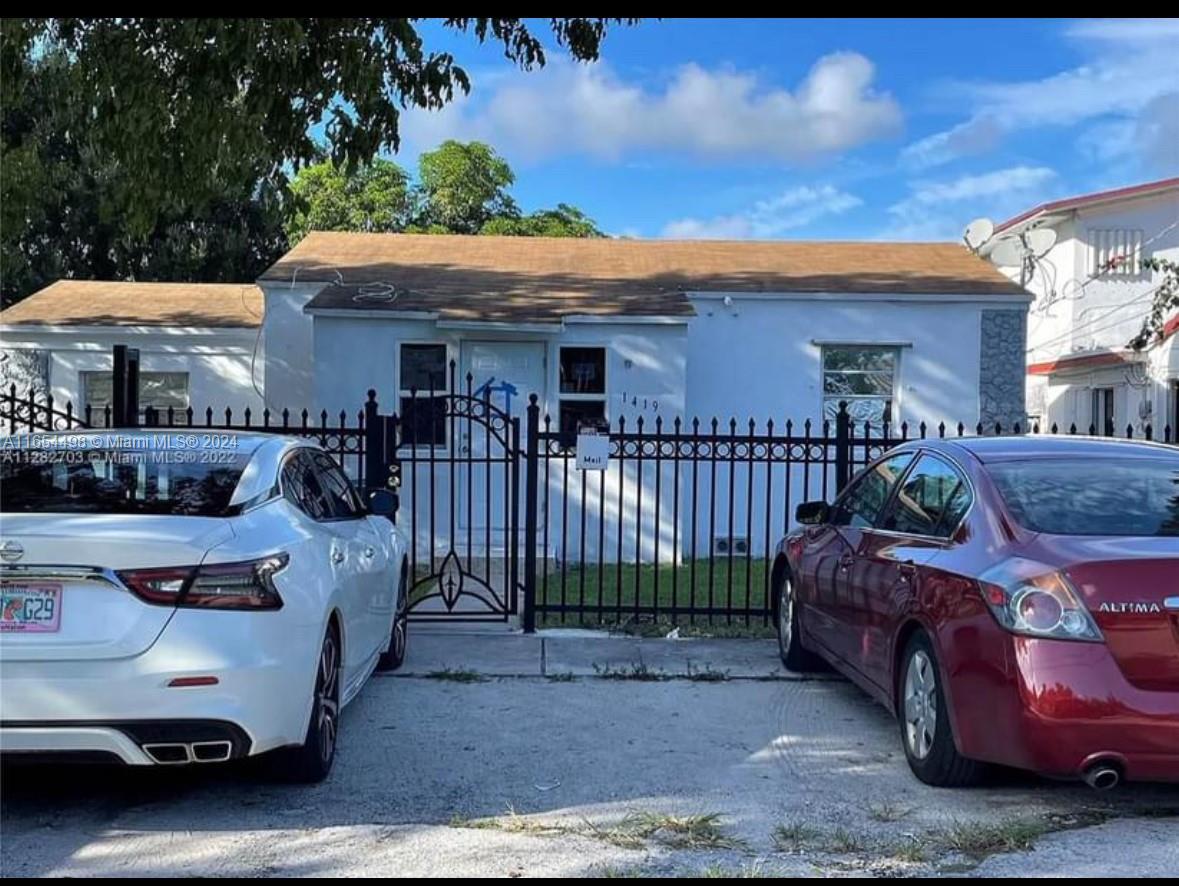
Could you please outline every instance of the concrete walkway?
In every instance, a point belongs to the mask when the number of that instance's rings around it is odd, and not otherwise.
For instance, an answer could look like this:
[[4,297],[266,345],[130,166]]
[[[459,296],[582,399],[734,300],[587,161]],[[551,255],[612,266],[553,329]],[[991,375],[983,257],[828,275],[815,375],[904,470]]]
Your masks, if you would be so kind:
[[435,675],[442,671],[469,672],[498,677],[546,677],[581,676],[716,679],[808,679],[783,669],[778,654],[776,641],[745,639],[671,639],[622,636],[595,631],[562,629],[541,631],[530,635],[509,631],[465,630],[447,626],[446,630],[425,624],[412,626],[408,660],[397,675],[415,677]]

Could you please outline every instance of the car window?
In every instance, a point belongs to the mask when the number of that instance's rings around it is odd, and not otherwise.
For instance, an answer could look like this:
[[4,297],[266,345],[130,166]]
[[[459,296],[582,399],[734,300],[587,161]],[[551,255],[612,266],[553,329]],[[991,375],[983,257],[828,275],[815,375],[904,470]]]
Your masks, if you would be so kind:
[[912,459],[912,453],[902,453],[886,459],[856,478],[837,502],[831,522],[836,525],[858,528],[869,528],[874,526],[888,500],[893,487]]
[[1127,458],[1105,457],[1096,465],[1093,459],[1055,457],[991,463],[987,469],[1014,519],[1021,525],[1035,532],[1068,535],[1179,537],[1179,458],[1162,455],[1157,458]]
[[159,449],[104,447],[69,450],[48,446],[10,449],[0,461],[0,513],[144,514],[178,516],[229,516],[238,510],[229,504],[252,455],[247,452],[216,452],[217,457],[202,461],[173,459],[170,453]]
[[347,477],[331,457],[321,452],[315,452],[312,457],[317,469],[323,488],[329,499],[335,516],[342,519],[355,519],[364,515],[364,511],[360,504],[359,498]]
[[943,460],[925,453],[905,477],[880,524],[883,529],[911,534],[947,538],[956,528],[970,506],[971,496],[969,486],[959,472]]
[[282,472],[282,487],[284,497],[300,510],[316,521],[331,519],[333,513],[329,499],[323,489],[314,465],[306,450],[298,450],[286,460]]

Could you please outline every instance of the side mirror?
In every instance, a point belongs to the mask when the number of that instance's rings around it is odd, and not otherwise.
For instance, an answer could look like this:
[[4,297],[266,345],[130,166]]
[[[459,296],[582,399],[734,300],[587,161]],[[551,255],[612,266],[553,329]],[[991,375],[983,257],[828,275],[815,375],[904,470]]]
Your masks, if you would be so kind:
[[820,500],[800,503],[796,508],[795,517],[798,524],[815,525],[827,523],[830,517],[830,506],[824,501]]
[[391,491],[383,489],[376,489],[368,492],[367,505],[370,513],[377,516],[384,516],[392,519],[396,514],[399,508],[399,495]]

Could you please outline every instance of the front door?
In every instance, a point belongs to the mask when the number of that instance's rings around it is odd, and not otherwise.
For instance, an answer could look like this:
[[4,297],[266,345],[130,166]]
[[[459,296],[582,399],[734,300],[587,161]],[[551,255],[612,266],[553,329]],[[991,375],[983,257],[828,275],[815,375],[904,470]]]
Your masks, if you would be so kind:
[[[476,548],[486,545],[494,548],[504,546],[503,534],[509,524],[511,496],[507,487],[508,477],[516,474],[506,469],[506,460],[515,456],[508,452],[506,435],[488,423],[458,418],[459,458],[463,461],[459,473],[460,494],[458,504],[460,525],[468,531]],[[545,343],[526,341],[463,341],[460,350],[460,390],[466,394],[469,374],[471,395],[524,422],[529,395],[536,392],[543,401],[545,385]]]

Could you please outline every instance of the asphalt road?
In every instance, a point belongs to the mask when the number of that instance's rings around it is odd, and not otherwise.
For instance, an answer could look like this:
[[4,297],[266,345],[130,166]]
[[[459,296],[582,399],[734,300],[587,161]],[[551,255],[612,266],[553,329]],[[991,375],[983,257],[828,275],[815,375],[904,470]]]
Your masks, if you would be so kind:
[[[558,675],[475,678],[466,672],[439,673],[418,654],[417,675],[375,678],[345,714],[337,766],[327,783],[307,788],[271,784],[253,767],[176,770],[8,768],[0,785],[0,868],[4,876],[464,876],[567,876],[605,874],[743,874],[1144,875],[1179,871],[1179,787],[1129,786],[1111,794],[1009,773],[980,790],[936,790],[920,784],[908,773],[893,722],[850,685],[832,680],[720,679],[724,652],[712,653],[706,679],[640,680]],[[716,816],[689,836],[675,831],[672,817]]]

